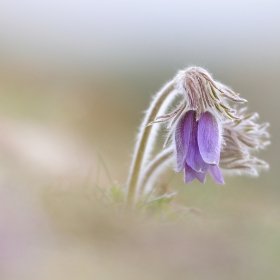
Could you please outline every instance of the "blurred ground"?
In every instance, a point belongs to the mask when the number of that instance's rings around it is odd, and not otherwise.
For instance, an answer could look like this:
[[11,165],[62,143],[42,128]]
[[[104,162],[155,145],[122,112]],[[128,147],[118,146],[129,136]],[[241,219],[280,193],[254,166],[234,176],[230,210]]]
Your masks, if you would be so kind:
[[[0,33],[1,37],[0,56],[0,225],[0,279],[94,279],[169,279],[174,276],[178,279],[278,279],[280,274],[278,265],[280,256],[280,218],[279,161],[279,137],[278,110],[280,86],[279,71],[280,26],[279,3],[275,1],[178,1],[172,4],[166,1],[69,1],[2,1],[0,9]],[[249,111],[258,111],[261,122],[270,122],[271,145],[258,156],[270,163],[270,170],[261,174],[259,178],[226,178],[226,186],[215,186],[210,179],[203,187],[197,183],[184,186],[181,174],[177,174],[169,184],[170,189],[180,189],[179,200],[189,207],[196,207],[202,215],[188,219],[187,223],[155,224],[150,221],[121,221],[98,211],[80,188],[83,184],[98,181],[101,187],[109,187],[114,180],[125,183],[138,125],[152,95],[179,70],[190,65],[206,67],[219,80],[230,86],[248,100]],[[78,195],[67,194],[69,189],[77,189]],[[162,179],[163,183],[171,176],[170,172]],[[106,164],[111,180],[108,176],[102,162]],[[54,193],[43,193],[50,188]],[[56,195],[61,190],[66,192]]]

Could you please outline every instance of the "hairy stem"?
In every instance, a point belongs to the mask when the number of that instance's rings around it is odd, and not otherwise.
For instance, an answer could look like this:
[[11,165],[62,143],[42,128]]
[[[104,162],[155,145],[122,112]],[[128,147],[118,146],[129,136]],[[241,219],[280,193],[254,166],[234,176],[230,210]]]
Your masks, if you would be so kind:
[[140,129],[135,147],[133,158],[130,171],[128,178],[127,185],[127,189],[125,210],[129,211],[133,209],[136,198],[136,191],[138,183],[140,171],[145,161],[145,156],[147,159],[149,152],[148,145],[153,139],[149,140],[152,130],[153,126],[148,126],[148,124],[152,122],[160,111],[163,104],[166,100],[168,96],[174,89],[173,80],[165,85],[156,95],[149,108],[145,115],[144,119],[140,127]]

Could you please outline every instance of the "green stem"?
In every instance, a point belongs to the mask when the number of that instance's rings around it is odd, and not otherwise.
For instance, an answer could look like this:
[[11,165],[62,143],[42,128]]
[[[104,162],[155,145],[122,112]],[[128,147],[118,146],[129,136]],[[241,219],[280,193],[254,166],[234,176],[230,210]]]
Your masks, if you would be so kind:
[[134,208],[136,197],[136,190],[139,178],[139,175],[142,167],[144,156],[146,152],[147,148],[147,144],[152,130],[152,126],[147,125],[152,122],[155,118],[160,110],[163,103],[169,94],[174,90],[173,80],[165,85],[157,94],[151,104],[142,123],[136,144],[133,158],[131,168],[128,179],[127,186],[127,192],[126,199],[125,210],[130,211]]

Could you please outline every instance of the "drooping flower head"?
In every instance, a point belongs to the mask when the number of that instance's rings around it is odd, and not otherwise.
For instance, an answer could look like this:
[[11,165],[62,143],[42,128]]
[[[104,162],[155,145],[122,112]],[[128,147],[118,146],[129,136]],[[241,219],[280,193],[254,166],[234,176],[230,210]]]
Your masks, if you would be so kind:
[[176,110],[168,114],[156,118],[154,122],[169,122],[168,128],[169,132],[167,140],[173,139],[175,159],[175,170],[178,172],[185,170],[185,182],[188,183],[197,178],[200,182],[204,183],[208,172],[217,184],[224,184],[224,180],[219,165],[225,169],[246,170],[253,172],[256,170],[253,165],[265,166],[265,163],[250,156],[250,151],[262,148],[266,145],[264,139],[268,139],[269,135],[265,130],[267,126],[266,124],[260,126],[254,123],[254,117],[244,117],[240,111],[237,114],[236,110],[229,106],[228,102],[241,103],[247,102],[241,98],[227,86],[213,80],[210,74],[205,70],[199,67],[191,67],[187,69],[179,72],[174,81],[174,87],[177,92],[183,96],[183,101]]

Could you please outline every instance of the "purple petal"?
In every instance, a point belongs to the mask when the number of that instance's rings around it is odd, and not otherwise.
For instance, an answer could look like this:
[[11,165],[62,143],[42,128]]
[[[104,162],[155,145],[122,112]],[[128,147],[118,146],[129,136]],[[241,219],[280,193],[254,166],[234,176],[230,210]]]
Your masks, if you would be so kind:
[[192,119],[192,127],[189,141],[189,145],[186,158],[186,163],[194,170],[198,172],[206,172],[208,167],[208,166],[205,162],[201,156],[199,149],[197,137],[198,131],[198,123],[195,118],[195,114],[193,110]]
[[178,172],[182,171],[185,166],[185,159],[186,157],[189,144],[190,135],[192,127],[192,115],[195,113],[192,111],[188,111],[184,116],[180,118],[177,125],[176,124],[175,133],[175,139],[176,153],[176,157],[177,165],[175,169]]
[[209,165],[209,172],[211,176],[217,184],[224,184],[224,181],[223,176],[219,167],[220,166],[214,165]]
[[205,181],[206,176],[207,172],[197,172],[194,170],[186,163],[185,166],[185,183],[187,184],[194,180],[196,178],[202,183],[206,182]]
[[207,171],[203,172],[196,172],[196,177],[200,182],[204,184],[205,183],[205,179],[206,177]]
[[207,112],[206,112],[201,115],[201,116],[199,120],[198,127],[198,144],[200,153],[204,161],[209,164],[219,164],[221,145],[221,141],[219,131],[218,123],[216,119],[211,113]]
[[196,177],[196,171],[193,170],[189,165],[185,164],[185,183],[187,184],[194,180]]

